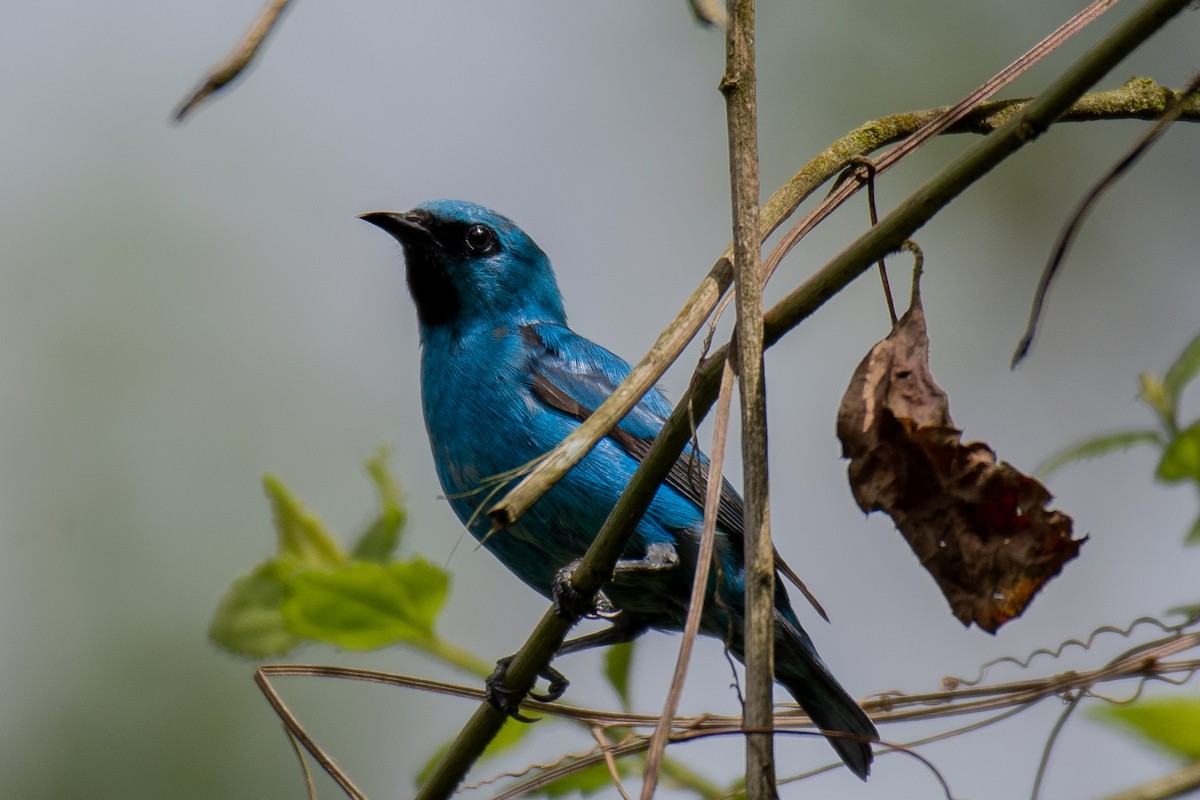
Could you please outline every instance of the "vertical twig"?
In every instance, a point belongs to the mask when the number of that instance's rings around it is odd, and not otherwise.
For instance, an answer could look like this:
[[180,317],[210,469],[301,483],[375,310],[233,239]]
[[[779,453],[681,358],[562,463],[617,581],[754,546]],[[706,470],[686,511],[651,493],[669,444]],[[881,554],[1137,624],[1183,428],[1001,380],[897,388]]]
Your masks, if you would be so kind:
[[612,744],[607,740],[603,727],[593,725],[590,729],[594,739],[601,750],[607,770],[615,788],[623,800],[631,800],[622,783],[619,770],[612,752]]
[[1038,767],[1031,792],[1031,800],[1039,800],[1041,787],[1048,768],[1051,752],[1056,741],[1067,721],[1087,694],[1081,691],[1075,693],[1070,699],[1052,728],[1043,751]]
[[745,563],[746,608],[744,638],[747,690],[743,719],[744,727],[755,732],[746,735],[746,787],[748,800],[763,800],[776,796],[773,751],[773,648],[774,562],[769,522],[767,458],[766,399],[763,369],[763,320],[759,225],[759,185],[755,59],[755,0],[729,0],[725,73],[720,86],[727,108],[733,226],[733,257],[736,298],[736,371],[739,379],[742,421],[745,504]]
[[731,363],[726,361],[722,373],[715,420],[707,487],[704,504],[704,516],[701,539],[684,632],[669,693],[650,743],[640,800],[648,800],[653,796],[657,783],[664,751],[673,723],[707,594],[715,537],[716,522],[722,486],[722,475],[734,377]]

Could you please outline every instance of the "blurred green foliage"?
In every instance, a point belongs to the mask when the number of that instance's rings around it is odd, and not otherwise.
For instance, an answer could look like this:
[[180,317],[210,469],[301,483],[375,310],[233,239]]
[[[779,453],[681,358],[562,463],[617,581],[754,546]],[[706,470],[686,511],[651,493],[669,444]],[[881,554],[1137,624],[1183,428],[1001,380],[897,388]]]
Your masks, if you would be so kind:
[[[382,449],[365,464],[377,490],[379,509],[348,554],[318,516],[312,513],[275,477],[267,474],[262,481],[272,507],[277,540],[276,554],[236,581],[221,599],[208,632],[214,642],[232,652],[257,658],[284,655],[306,640],[324,642],[348,649],[369,650],[393,644],[407,644],[445,656],[434,625],[448,595],[450,580],[445,570],[417,556],[403,561],[394,559],[405,521],[401,491],[387,468],[387,449]],[[464,658],[454,664],[474,673],[487,669],[474,659]]]
[[[406,519],[401,491],[388,466],[388,449],[382,448],[364,465],[377,490],[378,509],[349,549],[275,476],[265,475],[262,483],[272,508],[277,543],[275,554],[235,581],[220,600],[208,631],[212,641],[231,653],[257,658],[284,656],[306,642],[318,642],[354,650],[371,650],[405,644],[475,677],[487,677],[493,669],[486,661],[438,636],[436,624],[451,589],[448,571],[418,556],[396,559]],[[570,770],[525,794],[552,797],[588,795],[612,786],[607,764],[602,763]],[[609,648],[604,659],[604,675],[627,710],[633,646],[628,643]],[[517,747],[532,727],[509,720],[483,756],[493,758]],[[416,776],[420,783],[453,742],[441,744]],[[666,782],[679,785],[688,772],[670,763],[664,769]],[[640,757],[617,762],[622,775],[637,770]],[[692,775],[686,782],[703,786],[703,779]]]
[[[1153,444],[1163,451],[1155,471],[1155,479],[1165,483],[1190,482],[1200,493],[1200,418],[1183,428],[1179,421],[1180,398],[1185,388],[1200,372],[1200,335],[1196,335],[1170,366],[1162,378],[1146,373],[1140,375],[1141,390],[1138,398],[1153,411],[1159,427],[1101,435],[1079,442],[1058,452],[1041,465],[1039,472],[1046,474],[1074,461],[1101,455],[1140,444]],[[1120,706],[1100,706],[1094,710],[1094,717],[1115,726],[1134,731],[1160,747],[1191,760],[1200,760],[1200,700],[1185,698],[1154,698]],[[1200,544],[1200,514],[1185,538],[1186,545]],[[1174,610],[1190,615],[1200,612],[1200,604]]]
[[[1037,472],[1046,475],[1070,463],[1143,444],[1151,444],[1163,451],[1155,473],[1156,480],[1166,483],[1189,482],[1200,494],[1200,418],[1184,428],[1179,423],[1180,397],[1187,386],[1200,372],[1200,335],[1196,335],[1170,366],[1162,379],[1145,372],[1140,376],[1141,390],[1138,398],[1151,409],[1158,421],[1158,427],[1111,433],[1089,438],[1060,450],[1040,465]],[[1200,544],[1200,513],[1185,538],[1185,543],[1191,545]]]
[[1136,732],[1149,741],[1175,755],[1182,756],[1190,761],[1200,761],[1200,699],[1175,699],[1157,698],[1140,700],[1133,705],[1097,707],[1095,714],[1098,718]]

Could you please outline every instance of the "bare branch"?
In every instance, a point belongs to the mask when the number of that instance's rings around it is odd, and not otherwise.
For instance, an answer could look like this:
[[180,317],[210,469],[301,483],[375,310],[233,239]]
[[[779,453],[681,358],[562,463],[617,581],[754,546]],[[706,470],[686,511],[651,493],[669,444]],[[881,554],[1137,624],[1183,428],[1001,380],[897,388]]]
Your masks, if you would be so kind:
[[177,107],[172,115],[173,122],[180,123],[195,108],[213,94],[219,92],[243,74],[263,46],[267,38],[278,26],[292,0],[269,0],[268,4],[231,53],[209,72],[196,87]]
[[[302,727],[270,683],[267,669],[260,667],[255,674],[255,681],[282,722],[293,741],[298,742],[311,754],[325,771],[352,800],[366,800],[366,796],[355,785],[336,765],[333,761],[315,742]],[[307,770],[304,771],[307,779]]]

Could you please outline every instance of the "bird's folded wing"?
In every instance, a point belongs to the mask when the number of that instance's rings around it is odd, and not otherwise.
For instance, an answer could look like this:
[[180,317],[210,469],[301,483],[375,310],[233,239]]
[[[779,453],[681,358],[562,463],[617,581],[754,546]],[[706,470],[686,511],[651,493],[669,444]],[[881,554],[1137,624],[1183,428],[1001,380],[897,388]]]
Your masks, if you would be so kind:
[[[545,405],[582,422],[611,394],[630,371],[629,365],[611,352],[563,326],[534,323],[521,328],[522,337],[529,348],[533,395]],[[651,388],[642,399],[609,434],[608,438],[639,462],[644,458],[672,410],[669,401],[655,388]],[[670,470],[664,483],[702,509],[707,488],[708,457],[689,444]],[[744,536],[743,500],[728,481],[723,481],[717,516],[717,525],[728,534],[738,552],[742,550]],[[826,611],[776,550],[774,557],[776,568],[797,587],[823,619],[829,620]]]

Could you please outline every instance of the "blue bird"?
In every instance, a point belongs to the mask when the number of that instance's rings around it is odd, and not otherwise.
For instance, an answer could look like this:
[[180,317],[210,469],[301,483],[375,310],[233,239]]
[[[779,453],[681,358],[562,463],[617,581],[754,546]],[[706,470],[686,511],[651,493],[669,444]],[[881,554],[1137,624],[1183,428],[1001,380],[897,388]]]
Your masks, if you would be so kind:
[[[466,201],[438,200],[403,213],[375,212],[361,217],[397,238],[403,248],[409,289],[416,305],[422,349],[421,382],[425,421],[440,482],[453,509],[475,537],[513,573],[540,594],[553,598],[572,564],[585,553],[672,409],[665,397],[653,388],[621,423],[514,525],[488,536],[490,521],[485,513],[494,481],[546,454],[607,398],[631,369],[625,361],[568,328],[562,300],[549,259],[528,235],[504,216]],[[699,453],[685,452],[631,537],[620,568],[599,599],[599,615],[611,620],[612,627],[565,643],[559,654],[632,639],[649,629],[682,631],[697,559],[706,469],[694,469]],[[870,743],[879,737],[871,721],[829,672],[799,622],[778,580],[775,608],[775,676],[822,730],[846,734],[828,739],[850,770],[865,780],[872,758]],[[723,640],[739,660],[743,658],[744,573],[742,500],[728,483],[723,486],[716,541],[715,568],[701,622],[701,632]],[[551,691],[561,694],[566,681],[551,669]]]

